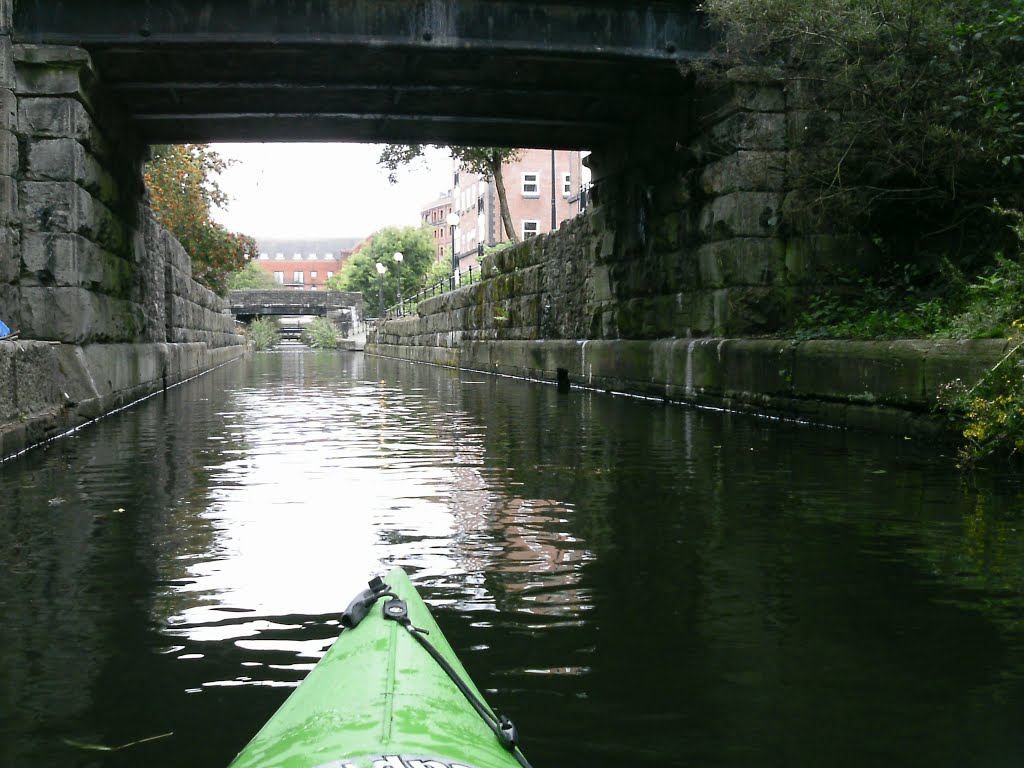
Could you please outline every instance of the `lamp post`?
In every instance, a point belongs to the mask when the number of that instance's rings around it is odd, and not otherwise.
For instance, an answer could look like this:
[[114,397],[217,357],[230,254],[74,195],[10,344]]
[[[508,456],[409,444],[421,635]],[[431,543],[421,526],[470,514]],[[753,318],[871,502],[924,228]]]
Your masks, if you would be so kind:
[[384,318],[384,275],[386,271],[386,267],[378,261],[375,266],[379,276],[379,317]]
[[396,292],[399,309],[399,315],[404,314],[403,300],[401,286],[401,267],[404,257],[401,252],[395,252],[392,257],[396,263],[397,275],[397,288]]
[[453,210],[446,218],[446,223],[450,226],[451,232],[452,262],[452,268],[453,282],[455,276],[459,271],[459,262],[456,250],[456,228],[459,222],[459,216]]

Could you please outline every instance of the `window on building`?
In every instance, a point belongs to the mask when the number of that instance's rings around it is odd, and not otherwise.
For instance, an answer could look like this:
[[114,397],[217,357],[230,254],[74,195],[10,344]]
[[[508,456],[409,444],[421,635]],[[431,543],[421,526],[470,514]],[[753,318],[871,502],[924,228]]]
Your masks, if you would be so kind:
[[539,234],[539,221],[533,220],[524,220],[522,223],[522,236],[524,240]]
[[259,260],[269,260],[269,254],[264,252],[265,253],[260,253],[259,258]]
[[477,204],[477,210],[478,214],[483,214],[485,205],[484,199],[485,200],[482,194],[478,197]]
[[299,284],[304,283],[304,271],[294,271],[293,274],[293,282]]
[[329,279],[333,277],[334,273],[335,272],[329,271],[326,274],[326,279]]
[[311,271],[310,274],[311,279],[317,279],[318,275],[318,271]]
[[275,260],[283,260],[284,258],[284,254],[280,252],[279,252],[275,254]]
[[284,283],[284,271],[274,271],[273,275],[275,283],[282,284]]
[[300,253],[294,253],[293,256],[293,260],[300,261],[302,260],[302,254]]
[[539,173],[535,172],[524,172],[522,175],[522,195],[525,197],[540,197]]
[[570,197],[572,194],[572,181],[570,172],[564,172],[562,175],[562,193],[563,197]]

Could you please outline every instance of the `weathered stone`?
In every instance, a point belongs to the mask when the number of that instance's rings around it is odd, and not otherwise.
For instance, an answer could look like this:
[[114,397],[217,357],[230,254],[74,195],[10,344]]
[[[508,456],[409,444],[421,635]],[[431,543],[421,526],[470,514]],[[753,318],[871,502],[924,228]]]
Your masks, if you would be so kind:
[[784,274],[785,245],[778,238],[739,238],[700,245],[697,251],[701,284],[707,287],[720,288],[731,286],[766,286],[775,284],[781,280]]
[[46,413],[62,402],[62,394],[58,385],[61,377],[57,359],[46,346],[29,343],[0,343],[0,425],[16,418]]
[[957,381],[962,385],[968,388],[975,386],[990,369],[1001,360],[1009,350],[1011,344],[1004,339],[935,341],[928,349],[924,362],[924,393],[930,405],[934,405],[937,397],[946,386]]
[[595,302],[613,301],[614,296],[611,285],[609,269],[607,266],[595,266],[592,271],[591,278],[589,282],[589,288],[591,300]]
[[31,143],[29,147],[26,179],[41,181],[72,181],[80,185],[107,205],[115,205],[118,200],[118,187],[112,176],[104,171],[98,160],[89,153],[82,144],[73,139],[43,139]]
[[143,326],[141,308],[130,302],[106,296],[80,288],[22,286],[23,324],[22,330],[25,337],[41,340],[52,340],[76,344],[91,342],[130,342],[138,338]]
[[18,185],[22,207],[22,226],[29,231],[72,233],[80,234],[97,243],[115,254],[127,254],[129,250],[129,237],[126,225],[104,205],[95,199],[83,188],[72,182],[45,182],[25,181]]
[[708,165],[701,174],[701,187],[707,195],[720,195],[740,191],[781,191],[785,182],[787,157],[785,152],[765,152],[741,151]]
[[126,298],[132,281],[132,271],[127,261],[103,250],[95,244],[79,235],[67,233],[49,233],[27,232],[24,237],[22,248],[22,260],[27,276],[25,284],[36,283],[40,285],[63,287],[80,287]]
[[792,312],[792,306],[786,295],[777,288],[752,286],[733,286],[713,291],[714,305],[714,324],[712,332],[716,335],[759,335],[773,331],[785,324]]
[[722,394],[728,397],[745,394],[777,396],[791,394],[793,387],[793,376],[797,343],[789,340],[757,340],[731,339],[720,344],[718,348],[721,372]]
[[18,187],[14,178],[9,176],[0,176],[0,227],[6,227],[16,223],[19,219],[19,202]]
[[0,128],[0,176],[14,176],[18,173],[19,157],[19,149],[17,137],[13,132]]
[[786,96],[782,83],[762,84],[740,83],[736,85],[734,99],[736,104],[745,110],[767,112],[782,112],[786,106]]
[[18,114],[17,97],[13,90],[4,88],[0,88],[0,130],[10,131],[16,134],[18,127]]
[[19,285],[0,282],[0,319],[13,330],[18,330],[22,329],[21,296],[21,290]]
[[0,0],[0,88],[11,89],[15,87],[16,80],[12,41],[9,35],[10,26],[5,26],[3,17],[8,12],[7,7],[13,0]]
[[653,195],[653,205],[656,213],[666,213],[679,210],[691,203],[693,196],[693,192],[690,178],[687,176],[681,179],[677,178],[665,183],[656,186]]
[[787,100],[787,107],[792,110],[808,110],[816,107],[823,91],[823,84],[821,78],[809,75],[793,76],[786,79],[785,89]]
[[750,192],[737,192],[715,198],[710,204],[704,207],[701,213],[700,228],[703,235],[709,239],[720,240],[741,237],[770,237],[774,235],[780,222],[781,195],[776,193]]
[[36,138],[70,138],[75,139],[84,145],[96,156],[104,156],[104,144],[100,133],[90,115],[83,104],[72,98],[38,97],[40,98],[22,98],[18,100],[19,118],[19,129],[21,133]]
[[726,148],[740,150],[786,150],[786,117],[780,113],[738,112],[711,127],[708,135],[718,145]]
[[841,268],[845,271],[870,271],[877,266],[881,257],[878,249],[867,237],[856,235],[816,235],[788,239],[786,245],[785,260],[786,280],[791,283],[820,283],[823,278]]
[[921,403],[925,395],[925,353],[929,344],[894,344],[890,342],[866,342],[821,340],[800,343],[795,355],[793,389],[796,394],[868,403],[895,404]]
[[21,251],[19,229],[3,225],[0,229],[0,283],[11,283],[16,281],[20,274],[20,257]]
[[69,96],[75,98],[84,98],[94,78],[90,56],[85,49],[69,46],[15,45],[13,53],[16,66],[17,83],[16,90],[24,96]]

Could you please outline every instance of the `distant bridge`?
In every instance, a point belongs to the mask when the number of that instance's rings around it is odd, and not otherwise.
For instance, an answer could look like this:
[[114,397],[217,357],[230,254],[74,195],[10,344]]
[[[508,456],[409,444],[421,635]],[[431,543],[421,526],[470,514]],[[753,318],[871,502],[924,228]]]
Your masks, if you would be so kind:
[[355,292],[280,290],[240,290],[229,292],[228,301],[230,311],[239,320],[248,322],[257,317],[268,316],[326,316],[332,312],[355,308],[360,315],[363,302],[362,294]]

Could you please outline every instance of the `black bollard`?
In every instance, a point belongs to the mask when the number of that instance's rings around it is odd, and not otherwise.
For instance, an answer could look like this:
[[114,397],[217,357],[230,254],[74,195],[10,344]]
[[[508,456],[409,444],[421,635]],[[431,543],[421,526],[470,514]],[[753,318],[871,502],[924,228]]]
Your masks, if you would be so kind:
[[565,368],[557,368],[557,391],[560,393],[568,393],[570,390],[569,371]]

